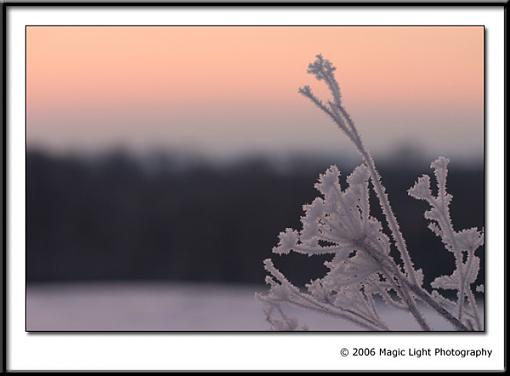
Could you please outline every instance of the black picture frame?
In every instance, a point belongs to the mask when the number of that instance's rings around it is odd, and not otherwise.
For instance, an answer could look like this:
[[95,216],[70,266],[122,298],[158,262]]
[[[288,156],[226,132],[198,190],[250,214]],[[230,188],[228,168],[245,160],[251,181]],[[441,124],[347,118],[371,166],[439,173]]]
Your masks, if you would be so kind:
[[[357,6],[368,7],[383,6],[387,7],[402,6],[449,7],[463,6],[478,7],[499,7],[504,9],[505,49],[504,55],[505,61],[505,78],[506,76],[506,61],[507,1],[447,1],[443,2],[433,1],[368,1],[280,1],[276,2],[266,1],[248,1],[244,2],[234,1],[217,2],[213,1],[189,1],[185,2],[159,1],[108,1],[104,2],[98,1],[15,1],[5,1],[1,4],[2,20],[2,49],[3,53],[2,66],[2,89],[3,99],[0,109],[3,121],[3,129],[1,133],[2,153],[0,153],[0,160],[2,168],[2,183],[1,187],[2,199],[1,209],[2,215],[2,224],[0,232],[3,248],[1,263],[2,276],[0,284],[2,295],[1,317],[2,323],[2,338],[0,351],[2,370],[6,373],[13,372],[8,368],[7,357],[7,338],[8,334],[6,325],[7,283],[7,249],[9,242],[7,234],[7,214],[9,207],[7,185],[8,174],[7,165],[7,151],[9,146],[7,142],[7,114],[8,91],[7,58],[8,48],[7,43],[8,19],[7,15],[10,9],[26,7],[60,7],[64,6],[97,7],[121,7],[125,6],[136,7],[183,7],[229,7],[242,6],[265,7],[290,7],[294,6],[307,7],[334,7]],[[506,264],[506,232],[504,243],[505,249],[504,261],[505,265],[505,286],[507,281]],[[507,115],[505,107],[504,121],[506,134]],[[506,200],[506,169],[504,178],[505,186],[505,202]],[[506,351],[507,338],[505,331],[504,342]],[[506,292],[504,305],[506,313],[507,304]],[[507,362],[506,352],[505,350],[505,371]],[[506,158],[506,136],[505,138],[505,160]],[[505,229],[506,227],[506,205],[505,207]],[[505,82],[505,102],[506,100],[506,80]],[[505,327],[507,322],[505,314]]]

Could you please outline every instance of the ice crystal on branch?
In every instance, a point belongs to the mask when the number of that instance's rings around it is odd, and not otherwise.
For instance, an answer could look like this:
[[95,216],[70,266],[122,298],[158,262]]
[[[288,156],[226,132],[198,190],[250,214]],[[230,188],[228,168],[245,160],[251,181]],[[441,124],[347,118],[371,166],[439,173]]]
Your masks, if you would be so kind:
[[430,178],[425,175],[419,178],[416,184],[408,190],[409,195],[417,199],[426,201],[430,205],[430,209],[425,212],[425,218],[430,221],[429,226],[433,233],[440,238],[446,249],[452,253],[455,259],[456,268],[451,275],[437,277],[431,284],[433,288],[444,290],[457,290],[457,316],[459,320],[463,320],[465,310],[470,311],[475,320],[476,329],[482,330],[482,325],[472,287],[478,276],[480,265],[480,259],[475,255],[475,251],[483,245],[484,239],[483,231],[473,228],[456,231],[453,226],[450,214],[450,206],[453,196],[447,192],[448,165],[450,161],[444,157],[440,157],[430,164],[437,182],[437,196],[433,196],[430,187]]
[[265,260],[265,268],[271,274],[266,280],[270,287],[269,293],[259,296],[264,302],[275,304],[287,302],[330,313],[349,319],[366,328],[376,330],[385,330],[387,326],[376,313],[374,295],[381,295],[393,304],[400,307],[405,298],[400,288],[396,283],[391,259],[389,255],[390,245],[388,237],[382,232],[382,224],[370,215],[369,192],[369,183],[370,175],[366,166],[360,164],[347,178],[348,186],[342,189],[339,180],[340,172],[336,166],[332,166],[321,175],[315,187],[321,195],[310,204],[304,206],[304,214],[301,218],[302,228],[300,232],[288,228],[279,235],[279,244],[272,250],[279,254],[286,254],[291,251],[309,256],[318,255],[329,255],[329,260],[324,263],[329,270],[323,278],[312,281],[307,286],[306,293],[293,285],[275,266],[271,260]]
[[[347,177],[347,187],[342,187],[339,180],[340,170],[333,165],[320,175],[315,187],[321,195],[309,204],[303,206],[302,227],[299,231],[288,228],[279,234],[278,243],[273,249],[274,253],[285,255],[291,252],[312,256],[326,257],[324,264],[328,270],[324,276],[311,281],[302,289],[296,286],[281,273],[270,259],[264,261],[265,270],[270,274],[265,278],[270,290],[256,295],[266,306],[266,318],[274,330],[302,330],[296,319],[287,317],[282,308],[282,304],[289,304],[351,321],[362,328],[370,330],[390,330],[377,313],[376,297],[395,308],[406,310],[413,316],[422,330],[432,330],[415,302],[420,301],[449,321],[456,330],[483,330],[472,288],[477,278],[480,261],[475,252],[483,243],[483,232],[474,228],[458,231],[453,230],[449,206],[453,198],[447,191],[448,159],[441,157],[431,164],[438,185],[437,196],[432,195],[430,176],[424,175],[408,191],[408,195],[431,204],[424,216],[430,221],[429,228],[455,257],[456,268],[451,275],[438,277],[432,283],[433,290],[431,294],[423,288],[423,272],[415,268],[381,178],[371,154],[367,150],[351,117],[343,106],[334,66],[321,55],[317,55],[315,61],[308,66],[308,72],[328,87],[332,98],[326,101],[318,99],[308,85],[300,88],[299,93],[306,97],[338,126],[352,142],[364,162]],[[369,189],[374,191],[384,215],[391,237],[384,233],[382,223],[370,214]],[[441,295],[438,290],[453,290],[458,290],[458,298],[455,302]],[[393,244],[399,252],[402,263],[392,257],[390,251]],[[475,291],[482,293],[485,286],[479,285]],[[275,311],[280,317],[274,317]]]

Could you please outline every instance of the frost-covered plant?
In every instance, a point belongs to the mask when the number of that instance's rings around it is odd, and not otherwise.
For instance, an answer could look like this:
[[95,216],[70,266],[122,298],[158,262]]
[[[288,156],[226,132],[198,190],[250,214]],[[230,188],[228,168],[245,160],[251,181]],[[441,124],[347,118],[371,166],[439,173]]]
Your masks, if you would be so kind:
[[[457,300],[456,307],[457,317],[461,320],[465,317],[465,323],[469,326],[481,331],[482,325],[472,287],[476,280],[480,269],[480,259],[475,255],[475,251],[483,245],[484,239],[484,233],[475,228],[471,228],[455,232],[451,219],[449,206],[453,196],[446,191],[449,159],[440,157],[431,164],[437,181],[438,191],[436,197],[432,194],[429,176],[424,175],[420,177],[414,186],[408,190],[409,195],[417,199],[427,201],[431,208],[425,212],[425,218],[429,220],[429,229],[441,239],[446,249],[454,255],[456,268],[451,275],[438,277],[431,284],[432,288],[446,290],[457,290]],[[442,297],[437,291],[433,291],[433,296],[441,303],[453,310],[454,303]],[[484,292],[484,286],[480,285],[475,289],[480,292]],[[474,326],[472,320],[474,319]]]
[[[448,159],[441,157],[431,164],[437,183],[437,196],[432,195],[429,176],[423,175],[408,192],[411,197],[428,202],[431,208],[424,215],[430,221],[429,228],[441,239],[447,250],[454,254],[456,268],[451,275],[436,278],[430,286],[435,289],[430,293],[423,288],[423,273],[414,266],[374,161],[366,148],[350,116],[343,106],[339,86],[334,75],[335,67],[319,54],[307,70],[319,80],[325,82],[331,94],[331,99],[325,103],[316,97],[308,85],[298,90],[331,118],[353,143],[360,154],[363,162],[347,178],[347,187],[341,187],[339,180],[340,172],[336,166],[332,166],[321,175],[315,187],[321,195],[308,205],[304,205],[304,214],[301,218],[302,229],[298,231],[288,228],[279,234],[279,241],[272,251],[280,255],[294,252],[310,256],[321,255],[329,256],[325,264],[329,271],[323,277],[313,280],[302,289],[294,285],[278,270],[270,259],[264,261],[265,269],[269,274],[266,278],[270,290],[256,296],[266,304],[266,318],[274,330],[303,330],[295,318],[290,318],[282,311],[281,304],[286,303],[348,320],[367,330],[390,330],[379,315],[375,299],[378,295],[387,304],[410,312],[423,330],[432,330],[416,302],[422,301],[447,320],[458,330],[483,330],[473,289],[479,270],[480,261],[474,252],[483,245],[483,231],[473,228],[455,232],[452,224],[449,207],[452,197],[446,190],[448,169]],[[369,192],[370,188],[374,190],[391,233],[391,239],[384,233],[382,223],[370,214]],[[440,294],[438,290],[457,290],[457,302],[453,301]],[[393,242],[400,254],[402,265],[389,254]],[[482,293],[485,288],[481,284],[475,290]],[[276,311],[280,319],[273,317]]]

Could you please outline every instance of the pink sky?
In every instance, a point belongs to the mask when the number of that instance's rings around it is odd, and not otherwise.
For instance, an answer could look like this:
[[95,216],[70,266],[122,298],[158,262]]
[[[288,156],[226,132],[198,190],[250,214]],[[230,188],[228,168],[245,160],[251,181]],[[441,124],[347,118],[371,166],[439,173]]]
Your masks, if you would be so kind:
[[320,52],[335,64],[345,103],[367,144],[376,153],[385,153],[404,143],[415,145],[432,154],[479,156],[483,153],[483,28],[479,27],[29,27],[27,31],[27,128],[29,145],[61,150],[91,150],[119,146],[136,149],[153,148],[188,149],[221,155],[244,151],[263,152],[285,151],[328,152],[352,149],[344,137],[331,124],[327,118],[297,93],[297,88],[307,83],[321,93],[320,84],[306,73],[307,64]]

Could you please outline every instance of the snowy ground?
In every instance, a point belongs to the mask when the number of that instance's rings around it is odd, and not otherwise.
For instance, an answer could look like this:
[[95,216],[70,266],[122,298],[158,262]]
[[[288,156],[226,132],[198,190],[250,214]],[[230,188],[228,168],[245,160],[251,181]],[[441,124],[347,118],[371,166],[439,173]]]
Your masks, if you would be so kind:
[[[162,284],[135,283],[130,284],[110,283],[106,284],[83,284],[31,285],[27,291],[27,331],[265,331],[269,329],[260,303],[254,299],[254,293],[266,290],[264,286],[231,287],[226,285]],[[325,331],[346,331],[361,330],[356,326],[342,320],[297,308],[287,307],[286,312],[292,317],[296,317],[301,324],[306,324],[310,330]],[[408,313],[383,306],[380,312],[388,326],[393,330],[420,330],[413,319]],[[435,330],[451,330],[451,326],[433,312],[428,312],[426,316],[427,320]]]

